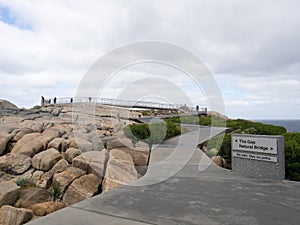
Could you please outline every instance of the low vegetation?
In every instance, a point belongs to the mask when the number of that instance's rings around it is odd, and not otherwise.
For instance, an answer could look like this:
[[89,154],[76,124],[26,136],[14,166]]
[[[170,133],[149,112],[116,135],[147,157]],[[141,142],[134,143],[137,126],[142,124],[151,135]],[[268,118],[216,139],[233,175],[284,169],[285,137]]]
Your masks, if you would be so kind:
[[[50,199],[53,201],[57,201],[60,200],[63,194],[62,190],[62,186],[57,182],[52,182],[49,187],[47,191],[48,194]],[[28,178],[18,178],[15,183],[23,189],[34,188],[36,187],[35,182]]]
[[61,185],[57,182],[52,182],[48,190],[48,194],[52,201],[55,201],[53,202],[60,200],[60,198],[61,198],[63,194]]
[[285,143],[285,151],[286,169],[286,178],[292,180],[300,181],[300,133],[286,133],[285,135],[284,133]]
[[16,184],[22,188],[35,187],[35,186],[34,182],[30,179],[26,178],[19,178],[16,180]]
[[205,126],[211,126],[212,124],[215,126],[225,126],[225,120],[218,117],[206,116],[199,116],[195,115],[193,116],[187,116],[175,117],[167,118],[166,121],[168,122],[180,124],[195,124]]
[[181,134],[181,129],[179,125],[169,122],[163,123],[165,122],[156,122],[158,123],[153,123],[149,125],[147,124],[132,124],[125,127],[124,130],[125,135],[133,141],[131,142],[135,145],[137,142],[141,141],[148,144],[150,151],[152,148],[153,144],[158,144],[165,140],[178,135]]

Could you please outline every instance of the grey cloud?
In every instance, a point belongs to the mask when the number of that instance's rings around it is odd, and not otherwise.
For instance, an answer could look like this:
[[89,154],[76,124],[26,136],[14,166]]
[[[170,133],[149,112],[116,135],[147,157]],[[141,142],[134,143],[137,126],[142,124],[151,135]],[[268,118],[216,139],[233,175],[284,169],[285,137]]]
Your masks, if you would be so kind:
[[[210,67],[219,83],[228,105],[230,108],[235,106],[236,110],[246,114],[249,110],[248,106],[243,105],[243,101],[254,107],[267,105],[266,110],[256,111],[252,116],[271,113],[276,104],[284,104],[285,108],[290,109],[290,117],[296,117],[291,111],[295,103],[299,102],[298,86],[300,66],[299,60],[300,56],[300,16],[298,12],[300,2],[296,0],[281,1],[277,0],[252,0],[242,1],[236,0],[218,1],[195,0],[183,1],[160,0],[148,1],[138,0],[125,2],[120,0],[104,1],[91,0],[87,1],[56,1],[44,2],[8,0],[0,0],[0,4],[10,8],[19,21],[30,26],[33,30],[23,30],[4,24],[0,20],[0,78],[8,81],[7,75],[31,78],[33,82],[26,83],[26,87],[15,83],[3,82],[0,92],[0,97],[14,98],[13,93],[7,94],[9,90],[19,90],[25,93],[27,89],[34,89],[29,98],[36,98],[36,94],[46,90],[36,89],[35,82],[39,82],[39,76],[46,80],[52,77],[56,80],[55,89],[47,91],[48,96],[59,92],[67,94],[73,91],[79,83],[80,78],[94,61],[112,49],[130,42],[148,40],[162,40],[180,45],[194,52]],[[257,89],[252,90],[246,86],[240,86],[236,84],[237,79],[247,83],[249,78],[257,78]],[[188,83],[180,73],[174,73],[173,79],[178,83]],[[166,56],[181,61],[185,60],[181,55],[177,55],[171,52],[165,52]],[[258,98],[248,98],[244,92],[257,96],[265,95],[266,99],[277,100],[269,102]],[[166,74],[170,72],[167,68],[157,71],[145,70],[149,72]],[[294,82],[294,86],[288,86],[279,80],[290,80]],[[280,95],[273,91],[284,87],[284,94]],[[284,102],[287,98],[296,100],[292,103]],[[161,49],[149,49],[149,51],[164,51]],[[123,80],[120,78],[118,87],[122,86]],[[113,94],[112,88],[106,91]],[[265,88],[264,94],[259,88]],[[192,94],[196,100],[198,95]],[[64,92],[67,86],[69,91]],[[273,80],[267,85],[269,79]],[[69,80],[74,80],[71,85]],[[234,110],[229,110],[232,115]],[[8,86],[3,87],[4,83]],[[144,68],[139,71],[143,72]]]

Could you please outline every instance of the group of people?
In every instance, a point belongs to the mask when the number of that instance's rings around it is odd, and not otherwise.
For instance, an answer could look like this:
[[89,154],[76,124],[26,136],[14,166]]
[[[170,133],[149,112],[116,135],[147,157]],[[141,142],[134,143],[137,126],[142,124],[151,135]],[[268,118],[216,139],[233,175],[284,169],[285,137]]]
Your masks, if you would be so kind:
[[[47,99],[44,98],[44,96],[41,96],[41,105],[47,104],[51,104],[51,98]],[[57,103],[57,99],[55,96],[53,99],[53,104],[56,104]],[[88,97],[89,104],[90,103],[92,102],[92,97]],[[73,103],[73,99],[71,96],[70,101],[70,103]]]
[[[51,104],[51,98],[49,99],[45,99],[44,96],[41,96],[41,105],[47,104]],[[53,104],[56,104],[57,103],[57,99],[55,96],[53,99]],[[73,103],[73,98],[71,96],[70,100],[70,103]]]
[[[41,97],[41,105],[47,104],[51,104],[51,98],[49,99],[45,99],[42,95]],[[56,104],[57,103],[57,99],[55,96],[53,99],[53,104]],[[89,104],[90,103],[92,102],[92,97],[88,97]],[[196,111],[199,111],[199,107],[200,106],[196,105]],[[73,99],[71,96],[70,101],[70,103],[73,103]]]
[[42,95],[41,98],[41,105],[47,104],[51,104],[51,99],[45,99]]

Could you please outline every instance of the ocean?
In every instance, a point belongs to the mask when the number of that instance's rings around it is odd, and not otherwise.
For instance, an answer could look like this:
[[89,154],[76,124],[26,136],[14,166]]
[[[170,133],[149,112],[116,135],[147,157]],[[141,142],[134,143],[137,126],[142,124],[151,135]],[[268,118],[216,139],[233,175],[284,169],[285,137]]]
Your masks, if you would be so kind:
[[285,127],[287,130],[287,132],[300,132],[300,119],[298,120],[255,120],[255,121],[263,123],[268,124],[276,125]]

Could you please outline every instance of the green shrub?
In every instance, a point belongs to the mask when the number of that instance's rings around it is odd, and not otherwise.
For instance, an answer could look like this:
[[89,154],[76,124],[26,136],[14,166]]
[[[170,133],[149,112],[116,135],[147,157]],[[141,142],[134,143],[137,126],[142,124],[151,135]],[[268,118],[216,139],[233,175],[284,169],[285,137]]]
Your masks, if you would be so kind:
[[124,133],[128,138],[132,140],[133,145],[140,141],[144,142],[148,144],[150,150],[152,149],[152,145],[160,143],[164,140],[178,135],[181,134],[181,130],[179,125],[169,122],[166,123],[162,122],[159,122],[155,123],[151,123],[150,125],[146,124],[132,124],[127,126],[123,128]]
[[285,154],[286,178],[291,180],[300,181],[300,133],[287,133],[284,135],[285,139]]
[[219,151],[219,155],[220,155],[226,160],[227,164],[227,168],[231,168],[231,133],[227,134],[224,135],[226,136],[224,136],[222,144]]
[[[181,129],[179,125],[172,123],[168,122],[166,123],[167,129],[167,131],[165,139],[167,139],[177,136],[181,134]],[[182,131],[185,132],[185,130]]]
[[174,123],[183,124],[195,124],[205,126],[210,126],[213,124],[214,126],[225,127],[226,122],[227,121],[223,119],[218,117],[195,115],[190,115],[192,116],[171,117],[166,119],[166,121]]
[[286,133],[286,128],[279,126],[272,125],[268,124],[265,124],[257,122],[246,120],[241,119],[238,119],[234,120],[227,120],[226,125],[228,127],[233,131],[237,131],[238,130],[242,132],[240,133],[246,133],[264,135],[281,135],[285,133]]

